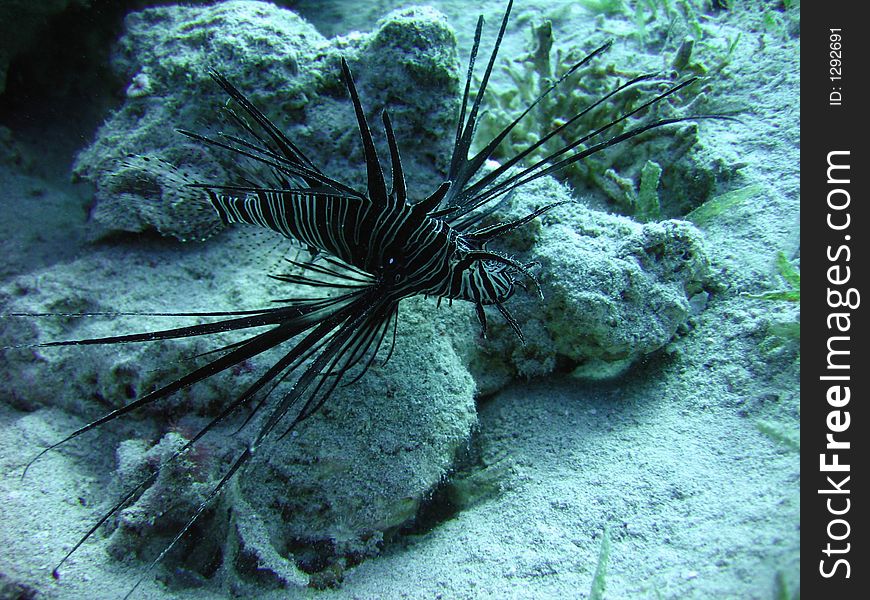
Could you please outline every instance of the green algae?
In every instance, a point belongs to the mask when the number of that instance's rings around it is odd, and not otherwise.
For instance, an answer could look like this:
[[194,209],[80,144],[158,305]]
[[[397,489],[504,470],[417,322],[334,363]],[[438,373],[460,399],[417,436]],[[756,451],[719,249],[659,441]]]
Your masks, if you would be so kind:
[[[653,108],[615,124],[606,134],[613,137],[652,119],[711,113],[707,91],[729,63],[739,40],[739,35],[724,40],[711,34],[706,4],[701,2],[652,0],[633,3],[590,1],[581,5],[598,16],[597,32],[580,45],[563,47],[556,45],[551,21],[531,22],[528,53],[500,67],[510,85],[491,83],[487,96],[488,109],[479,124],[483,140],[494,136],[510,123],[515,116],[551,84],[610,36],[615,41],[612,59],[598,59],[570,74],[557,92],[544,97],[528,117],[518,124],[494,155],[495,160],[506,159],[530,146],[577,114],[589,110],[570,127],[545,141],[526,158],[529,165],[567,146],[578,137],[576,132],[590,132],[639,107],[663,86],[695,76],[700,79]],[[619,147],[566,167],[554,177],[576,189],[595,189],[602,193],[612,209],[645,222],[666,217],[681,217],[708,198],[722,175],[722,164],[708,163],[695,148],[700,141],[696,124],[687,124],[677,128],[647,133],[629,148]],[[594,103],[618,84],[647,73],[657,73],[659,77],[646,83],[626,89],[598,105]],[[661,169],[655,178],[650,162]],[[579,152],[594,142],[574,148]]]
[[686,219],[692,222],[696,225],[702,228],[708,226],[724,213],[745,202],[760,195],[764,190],[763,186],[757,184],[753,184],[716,196],[707,201],[690,212],[686,215]]
[[599,552],[598,560],[593,578],[589,596],[590,600],[602,600],[605,598],[607,565],[608,566],[610,554],[610,535],[608,527],[604,527]]
[[781,251],[777,253],[776,263],[778,271],[789,287],[786,289],[777,290],[758,294],[747,294],[747,297],[755,299],[772,300],[782,300],[792,302],[800,302],[800,272],[788,259],[784,253]]

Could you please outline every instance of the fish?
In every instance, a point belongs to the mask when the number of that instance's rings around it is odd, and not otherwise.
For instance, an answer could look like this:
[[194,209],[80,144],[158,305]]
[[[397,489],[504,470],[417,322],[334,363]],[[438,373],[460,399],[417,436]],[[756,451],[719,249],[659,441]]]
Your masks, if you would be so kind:
[[[211,79],[232,101],[223,110],[238,132],[210,135],[183,128],[177,132],[212,152],[226,153],[258,167],[227,181],[194,181],[183,184],[213,210],[224,225],[242,224],[267,229],[310,251],[310,260],[287,260],[296,270],[270,276],[280,282],[312,289],[313,295],[274,301],[273,306],[251,310],[158,313],[167,316],[207,319],[205,323],[105,337],[43,342],[30,347],[92,346],[152,342],[257,329],[241,340],[210,352],[207,362],[79,428],[42,450],[23,471],[45,454],[88,432],[277,348],[280,356],[169,457],[161,469],[181,457],[217,426],[249,409],[246,426],[255,414],[262,416],[248,441],[177,534],[150,563],[125,598],[130,596],[260,449],[271,440],[282,440],[327,404],[337,387],[361,380],[379,355],[388,362],[396,342],[396,329],[402,301],[417,296],[473,304],[484,336],[487,328],[487,308],[493,308],[522,342],[522,326],[509,310],[509,301],[520,287],[542,293],[532,264],[490,248],[489,244],[566,203],[551,202],[516,220],[490,223],[497,210],[516,189],[654,129],[707,116],[701,115],[661,118],[622,128],[628,120],[693,84],[697,77],[681,80],[540,158],[532,158],[545,143],[563,138],[582,117],[624,91],[659,81],[656,73],[643,74],[623,82],[575,115],[569,115],[534,143],[499,164],[491,161],[496,149],[542,100],[560,89],[570,75],[605,53],[613,42],[604,43],[569,68],[498,133],[472,153],[483,103],[514,4],[508,0],[497,36],[475,93],[472,89],[484,22],[478,18],[461,101],[449,166],[440,185],[423,193],[407,189],[400,152],[387,109],[381,115],[389,156],[389,186],[349,64],[342,57],[339,70],[354,113],[365,162],[366,186],[361,190],[326,174],[223,73],[210,69]],[[52,571],[55,579],[66,562],[97,530],[159,476],[159,469],[130,489],[83,534]],[[275,393],[282,382],[293,382],[288,392]]]

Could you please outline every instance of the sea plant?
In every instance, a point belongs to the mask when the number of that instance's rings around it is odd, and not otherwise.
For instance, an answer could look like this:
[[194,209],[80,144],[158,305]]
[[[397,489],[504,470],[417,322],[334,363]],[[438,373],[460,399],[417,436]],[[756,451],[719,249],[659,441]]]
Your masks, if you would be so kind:
[[712,222],[720,215],[733,208],[760,194],[764,189],[761,185],[753,184],[718,195],[708,200],[687,214],[685,218],[701,228],[708,226]]
[[[800,272],[788,259],[784,253],[781,251],[777,253],[776,262],[778,272],[786,283],[786,288],[757,294],[744,294],[747,298],[775,301],[800,302]],[[761,350],[767,353],[771,352],[782,346],[784,342],[800,339],[800,322],[799,317],[791,321],[777,321],[770,323],[767,330],[770,335],[761,345]]]
[[610,555],[610,536],[609,529],[606,525],[602,534],[598,560],[592,582],[589,596],[590,600],[603,600],[606,589],[606,576]]
[[[551,20],[530,24],[530,41],[527,53],[501,67],[507,84],[490,83],[489,111],[480,119],[479,128],[488,135],[501,131],[520,107],[529,103],[553,81],[565,75],[605,35],[634,39],[626,44],[640,47],[629,69],[618,69],[614,63],[588,64],[567,76],[569,93],[542,99],[526,122],[517,126],[492,155],[498,161],[516,154],[517,149],[538,143],[541,134],[564,126],[566,115],[584,114],[576,122],[529,153],[528,161],[538,160],[607,113],[630,110],[640,104],[640,93],[610,94],[603,103],[594,102],[614,89],[614,81],[629,81],[646,73],[654,72],[658,76],[647,83],[665,86],[675,78],[690,76],[701,77],[698,94],[676,94],[653,109],[659,115],[711,113],[704,87],[728,65],[740,39],[739,34],[723,41],[706,35],[702,17],[707,4],[685,0],[644,0],[629,4],[621,2],[584,2],[581,6],[599,16],[600,37],[592,36],[583,46],[557,47]],[[576,189],[597,190],[615,210],[643,221],[682,216],[709,196],[718,176],[714,169],[682,161],[698,141],[697,125],[691,124],[665,136],[655,131],[638,139],[629,151],[617,150],[565,168],[556,177]],[[603,17],[634,21],[635,30],[627,34],[624,28],[613,28]],[[619,124],[618,130],[629,130],[633,125],[633,118]],[[659,186],[664,195],[661,202],[658,196]],[[730,107],[723,107],[720,113],[730,112]]]
[[[530,103],[554,81],[566,77],[566,92],[558,97],[544,97],[527,121],[517,126],[493,154],[494,159],[503,160],[515,154],[520,149],[539,142],[542,133],[564,126],[567,115],[581,115],[572,125],[539,145],[528,157],[527,162],[539,160],[575,137],[577,131],[594,130],[594,125],[606,114],[631,112],[641,105],[643,98],[641,87],[614,94],[614,81],[630,81],[648,74],[639,70],[619,70],[613,63],[589,65],[570,71],[587,52],[588,48],[553,49],[554,40],[551,21],[531,25],[532,44],[529,53],[501,67],[510,85],[499,87],[494,81],[491,85],[490,108],[480,121],[479,128],[484,135],[495,135],[505,127],[519,108]],[[618,151],[594,156],[589,160],[566,167],[557,177],[575,188],[593,188],[601,190],[619,211],[647,220],[658,217],[658,211],[646,203],[657,186],[661,171],[673,163],[673,159],[683,155],[696,141],[696,126],[690,125],[662,137],[655,132],[642,136],[629,152]],[[652,110],[657,117],[673,114],[686,101],[676,94]],[[616,125],[614,131],[618,134],[635,126],[638,121],[633,117]],[[647,86],[668,85],[670,78],[665,75],[649,79]],[[659,168],[658,178],[654,176],[654,169],[650,161]]]
[[783,300],[793,302],[800,302],[800,272],[788,259],[784,253],[781,251],[777,253],[776,262],[778,272],[785,281],[788,287],[784,289],[767,292],[760,294],[748,294],[747,296],[751,298],[769,300]]
[[755,423],[757,429],[772,440],[792,450],[800,452],[800,433],[797,429],[788,427],[782,423],[770,420],[759,420]]

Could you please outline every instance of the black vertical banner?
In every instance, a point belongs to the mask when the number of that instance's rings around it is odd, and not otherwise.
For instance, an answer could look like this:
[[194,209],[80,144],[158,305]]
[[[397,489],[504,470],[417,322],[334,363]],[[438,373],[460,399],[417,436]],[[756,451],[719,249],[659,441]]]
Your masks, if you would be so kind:
[[870,93],[867,86],[870,31],[860,2],[805,2],[801,8],[801,220],[802,228],[801,273],[804,284],[801,321],[801,438],[801,590],[805,598],[865,598],[870,588],[870,532],[866,531],[870,477],[867,467],[870,412],[866,408],[870,386],[870,355],[866,313],[870,295],[867,285],[868,256],[866,239],[870,234],[868,141],[867,111],[870,107]]

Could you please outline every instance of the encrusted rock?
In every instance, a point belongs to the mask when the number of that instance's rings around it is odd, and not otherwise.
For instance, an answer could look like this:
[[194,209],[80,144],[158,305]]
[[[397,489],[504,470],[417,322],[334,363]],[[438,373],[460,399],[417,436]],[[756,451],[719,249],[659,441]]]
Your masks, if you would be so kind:
[[[489,317],[490,339],[481,352],[470,351],[468,361],[482,392],[491,392],[517,376],[528,378],[549,374],[559,365],[572,368],[579,377],[604,378],[617,376],[642,357],[666,345],[691,314],[689,299],[704,287],[709,267],[700,232],[688,222],[672,220],[643,224],[624,217],[591,210],[578,203],[563,205],[523,228],[507,245],[520,261],[540,263],[538,274],[544,299],[538,297],[531,282],[524,282],[529,292],[519,289],[507,305],[522,327],[526,343],[521,343],[497,312]],[[514,219],[546,204],[570,199],[566,188],[547,177],[518,190],[503,219]]]
[[[241,180],[252,165],[239,165],[238,156],[218,150],[208,150],[174,131],[176,127],[214,135],[224,126],[218,110],[227,98],[207,73],[210,68],[218,70],[255,103],[327,174],[358,187],[364,187],[364,162],[355,117],[340,76],[340,56],[350,62],[376,139],[382,140],[380,112],[389,106],[410,181],[433,189],[441,181],[437,174],[449,158],[450,136],[443,135],[451,123],[457,103],[458,71],[454,34],[442,15],[431,9],[401,9],[382,20],[372,34],[353,34],[328,40],[295,13],[264,2],[235,0],[205,7],[162,6],[130,14],[113,62],[116,71],[129,81],[126,103],[101,127],[94,142],[77,156],[74,173],[97,184],[94,217],[104,228],[131,231],[154,229],[183,240],[207,238],[221,226],[214,210],[202,210],[202,202],[184,184],[188,181],[224,182]],[[148,163],[125,160],[130,154],[151,159]]]

